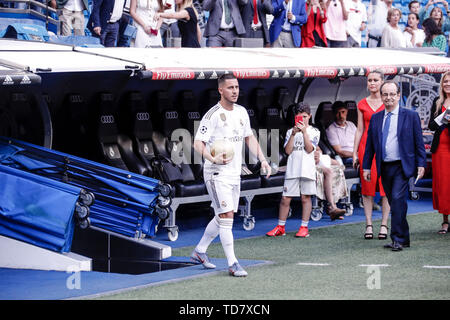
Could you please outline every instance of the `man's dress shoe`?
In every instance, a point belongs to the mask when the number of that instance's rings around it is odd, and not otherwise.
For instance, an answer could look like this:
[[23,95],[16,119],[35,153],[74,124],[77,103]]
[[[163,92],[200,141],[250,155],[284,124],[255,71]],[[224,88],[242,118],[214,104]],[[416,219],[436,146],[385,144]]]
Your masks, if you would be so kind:
[[384,248],[391,249],[393,251],[399,251],[403,250],[404,247],[410,247],[410,245],[409,243],[401,244],[400,242],[394,241],[392,243],[384,245]]

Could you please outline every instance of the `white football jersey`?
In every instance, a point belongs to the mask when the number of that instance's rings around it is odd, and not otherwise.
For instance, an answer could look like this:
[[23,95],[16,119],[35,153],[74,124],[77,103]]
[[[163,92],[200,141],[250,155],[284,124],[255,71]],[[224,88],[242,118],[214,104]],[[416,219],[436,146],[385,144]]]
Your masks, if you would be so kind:
[[[294,138],[294,144],[292,153],[290,154],[288,158],[285,176],[286,179],[297,178],[307,178],[312,180],[316,180],[316,167],[314,157],[314,151],[308,154],[304,149],[304,141],[302,132],[298,132]],[[312,126],[308,126],[307,131],[310,140],[313,145],[315,150],[318,145],[320,138],[320,131]],[[287,131],[285,140],[284,147],[286,146],[289,140],[292,133],[292,128]]]
[[224,108],[218,103],[207,112],[203,117],[198,128],[195,139],[205,142],[208,151],[215,140],[227,140],[233,145],[234,151],[234,156],[231,162],[225,165],[214,164],[205,158],[204,175],[215,174],[215,179],[230,183],[236,184],[240,183],[240,178],[242,163],[242,158],[243,142],[246,137],[253,135],[250,125],[249,117],[246,109],[240,105],[234,104],[233,110],[229,111]]

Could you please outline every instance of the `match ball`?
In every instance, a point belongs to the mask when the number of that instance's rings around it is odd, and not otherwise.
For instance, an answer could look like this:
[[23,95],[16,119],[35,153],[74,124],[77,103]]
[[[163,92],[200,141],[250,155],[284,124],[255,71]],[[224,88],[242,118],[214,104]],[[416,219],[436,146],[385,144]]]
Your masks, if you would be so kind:
[[232,159],[234,156],[234,149],[232,143],[226,140],[218,140],[214,141],[211,147],[211,155],[214,157],[219,154],[224,153],[224,158],[227,159]]

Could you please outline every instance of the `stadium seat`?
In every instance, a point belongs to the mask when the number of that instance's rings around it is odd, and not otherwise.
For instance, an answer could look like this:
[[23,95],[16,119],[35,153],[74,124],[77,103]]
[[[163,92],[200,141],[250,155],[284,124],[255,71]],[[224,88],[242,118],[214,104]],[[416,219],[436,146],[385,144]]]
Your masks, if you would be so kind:
[[100,145],[103,158],[109,165],[126,170],[144,175],[148,174],[146,167],[141,163],[137,156],[133,153],[132,141],[129,137],[123,134],[119,133],[118,126],[116,121],[118,113],[115,108],[114,103],[113,94],[104,92],[98,94],[98,95],[94,102],[99,109],[98,115],[96,119],[97,123],[97,134]]
[[[178,132],[182,133],[185,132],[189,133],[186,129],[182,127],[181,118],[177,110],[173,107],[167,91],[163,90],[159,90],[153,94],[152,105],[154,125],[159,130],[153,132],[152,139],[155,149],[155,154],[160,157],[159,161],[167,161],[177,166],[181,173],[180,177],[172,181],[165,181],[175,186],[175,197],[184,197],[206,194],[206,188],[203,180],[197,180],[191,165],[191,160],[186,158],[189,150],[192,155],[192,146],[191,141],[186,141],[174,136],[174,141],[172,141],[172,135]],[[162,175],[160,180],[165,180]]]
[[120,104],[120,129],[133,140],[133,151],[145,167],[147,171],[146,175],[151,177],[155,176],[151,165],[151,161],[155,156],[152,139],[153,129],[151,116],[147,109],[141,93],[136,91],[125,94]]
[[98,155],[97,143],[91,138],[96,136],[95,128],[96,126],[96,117],[95,108],[90,108],[85,96],[77,92],[71,92],[64,96],[62,103],[65,107],[59,109],[62,114],[57,116],[58,118],[62,118],[64,121],[54,122],[54,127],[55,135],[54,142],[56,147],[60,150],[82,157],[87,157],[90,155]]
[[354,101],[345,101],[345,105],[346,104],[348,109],[347,120],[350,121],[351,121],[357,126],[358,119],[357,110],[357,103]]
[[40,114],[37,107],[37,102],[34,95],[29,92],[16,91],[15,90],[7,94],[2,94],[2,99],[9,100],[9,104],[3,114],[13,121],[8,125],[9,129],[15,131],[16,135],[14,137],[37,144],[42,143],[39,139],[43,134],[44,130],[42,122],[36,117],[41,115]]

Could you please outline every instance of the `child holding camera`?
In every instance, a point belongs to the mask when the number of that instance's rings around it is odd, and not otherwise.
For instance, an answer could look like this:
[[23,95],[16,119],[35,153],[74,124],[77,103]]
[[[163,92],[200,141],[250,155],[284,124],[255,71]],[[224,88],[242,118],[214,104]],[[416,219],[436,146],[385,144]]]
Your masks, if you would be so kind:
[[285,151],[288,155],[288,158],[283,191],[279,209],[278,225],[265,235],[272,237],[281,236],[285,235],[285,225],[289,212],[292,197],[301,196],[302,208],[302,220],[300,229],[295,236],[304,238],[309,236],[308,225],[312,208],[311,196],[316,194],[316,169],[314,156],[314,152],[319,143],[320,135],[319,130],[309,125],[311,114],[310,106],[307,103],[301,102],[294,106],[295,122],[295,126],[287,131],[284,145]]

